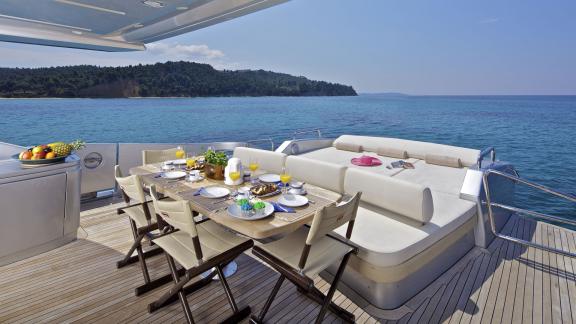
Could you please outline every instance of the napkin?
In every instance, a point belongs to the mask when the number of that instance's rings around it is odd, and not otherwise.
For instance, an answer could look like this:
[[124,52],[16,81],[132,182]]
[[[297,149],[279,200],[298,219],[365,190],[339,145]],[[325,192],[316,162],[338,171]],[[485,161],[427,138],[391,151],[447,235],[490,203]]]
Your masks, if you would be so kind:
[[289,207],[283,206],[277,203],[272,203],[272,204],[274,207],[274,211],[277,212],[281,212],[294,213],[295,211],[294,209]]
[[193,193],[193,196],[199,196],[204,189],[204,187],[202,187],[200,188]]

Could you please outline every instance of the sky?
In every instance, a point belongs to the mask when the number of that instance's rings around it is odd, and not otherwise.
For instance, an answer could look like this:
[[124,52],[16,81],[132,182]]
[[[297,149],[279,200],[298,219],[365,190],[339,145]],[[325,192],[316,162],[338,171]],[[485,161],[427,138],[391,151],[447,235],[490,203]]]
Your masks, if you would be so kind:
[[292,0],[286,3],[224,23],[148,45],[147,52],[108,53],[18,44],[0,43],[0,67],[29,67],[86,64],[113,66],[183,60],[209,63],[219,69],[262,69],[305,76],[309,78],[352,85],[360,93],[395,92],[417,95],[576,95],[576,0],[543,1],[539,0],[345,0]]

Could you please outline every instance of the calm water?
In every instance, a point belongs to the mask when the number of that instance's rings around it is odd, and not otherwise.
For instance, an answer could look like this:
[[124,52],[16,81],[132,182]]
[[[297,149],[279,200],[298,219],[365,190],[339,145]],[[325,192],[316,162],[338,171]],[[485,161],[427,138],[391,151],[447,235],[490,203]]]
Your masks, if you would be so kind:
[[[567,192],[576,192],[576,96],[532,97],[393,97],[374,95],[365,95],[357,97],[272,98],[126,99],[0,100],[0,141],[25,145],[80,138],[90,142],[186,142],[248,140],[272,136],[278,143],[290,136],[295,129],[320,127],[327,136],[343,134],[378,135],[434,142],[479,149],[495,145],[499,159],[513,162],[524,177]],[[576,206],[560,203],[543,195],[523,191],[518,203],[542,211],[576,217]]]

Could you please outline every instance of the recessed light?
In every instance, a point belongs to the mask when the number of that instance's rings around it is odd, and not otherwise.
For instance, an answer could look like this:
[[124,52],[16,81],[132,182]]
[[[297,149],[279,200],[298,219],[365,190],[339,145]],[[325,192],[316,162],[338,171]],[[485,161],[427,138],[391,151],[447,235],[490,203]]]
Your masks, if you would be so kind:
[[144,25],[140,23],[136,23],[132,25],[132,27],[137,28],[142,28]]
[[176,9],[181,11],[186,10],[189,8],[185,6],[179,6],[181,7],[177,7]]
[[81,35],[84,34],[80,31],[74,30],[71,32],[77,35]]
[[142,1],[142,3],[147,6],[154,8],[161,8],[165,7],[165,4],[163,2],[152,0],[146,0]]

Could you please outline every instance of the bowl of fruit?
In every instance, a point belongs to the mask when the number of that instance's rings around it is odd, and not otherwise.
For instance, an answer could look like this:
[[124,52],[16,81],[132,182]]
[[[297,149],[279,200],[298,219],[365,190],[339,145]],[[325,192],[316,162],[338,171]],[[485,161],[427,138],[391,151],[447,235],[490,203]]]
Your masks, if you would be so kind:
[[66,157],[68,157],[71,153],[85,147],[85,142],[78,140],[70,143],[58,142],[42,145],[38,145],[30,148],[20,153],[13,156],[14,159],[18,159],[23,165],[44,165],[64,162]]

